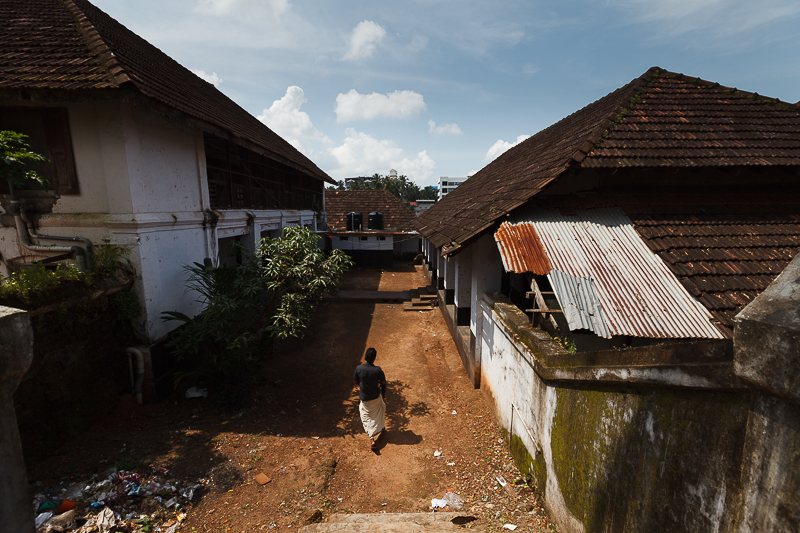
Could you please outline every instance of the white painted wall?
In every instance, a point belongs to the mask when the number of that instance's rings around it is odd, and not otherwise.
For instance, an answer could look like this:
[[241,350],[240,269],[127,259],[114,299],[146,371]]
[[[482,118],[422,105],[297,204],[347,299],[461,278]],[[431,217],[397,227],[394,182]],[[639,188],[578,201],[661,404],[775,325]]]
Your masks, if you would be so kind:
[[[333,235],[332,244],[333,249],[344,250],[393,250],[393,235],[387,235],[383,236],[385,240],[379,240],[379,235],[370,235],[366,236],[362,235],[352,234],[343,236],[337,235]],[[342,240],[342,237],[346,237],[348,240]]]
[[[251,250],[264,233],[279,236],[283,227],[294,225],[315,227],[314,211],[280,210],[247,211],[229,210],[220,212],[217,224],[204,223],[204,211],[209,208],[208,191],[202,132],[185,125],[169,121],[160,115],[125,102],[94,103],[67,104],[80,194],[60,196],[51,214],[41,217],[38,228],[39,233],[87,237],[97,245],[106,242],[129,247],[137,278],[135,289],[145,309],[141,325],[142,332],[151,342],[160,339],[179,324],[159,320],[162,311],[179,311],[193,317],[200,309],[194,295],[185,293],[185,274],[183,265],[201,261],[206,257],[218,257],[218,239],[239,235]],[[0,228],[0,253],[7,259],[21,255],[14,228]]]

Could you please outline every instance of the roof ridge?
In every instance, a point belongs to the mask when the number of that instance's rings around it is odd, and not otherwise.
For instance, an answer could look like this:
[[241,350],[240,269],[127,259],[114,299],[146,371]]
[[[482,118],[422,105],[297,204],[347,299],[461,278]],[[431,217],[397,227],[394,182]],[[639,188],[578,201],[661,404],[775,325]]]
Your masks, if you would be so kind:
[[600,125],[592,131],[581,146],[569,158],[564,168],[573,164],[578,164],[585,159],[594,148],[601,145],[606,138],[639,100],[639,96],[655,81],[657,75],[664,73],[673,74],[654,66],[649,69],[642,75],[631,82],[629,91],[621,99],[622,103],[610,113]]
[[111,82],[118,86],[128,82],[133,82],[133,80],[128,74],[100,33],[85,13],[71,0],[58,0],[70,14],[74,20],[79,31],[83,37],[90,52],[96,54],[101,65],[107,72]]
[[760,94],[722,85],[718,82],[713,82],[696,77],[692,77],[679,73],[674,73],[667,71],[662,71],[665,73],[684,82],[707,87],[722,92],[726,94],[737,95],[769,105],[774,105],[782,108],[786,110],[800,113],[800,102],[794,103],[783,101],[779,99],[766,96]]

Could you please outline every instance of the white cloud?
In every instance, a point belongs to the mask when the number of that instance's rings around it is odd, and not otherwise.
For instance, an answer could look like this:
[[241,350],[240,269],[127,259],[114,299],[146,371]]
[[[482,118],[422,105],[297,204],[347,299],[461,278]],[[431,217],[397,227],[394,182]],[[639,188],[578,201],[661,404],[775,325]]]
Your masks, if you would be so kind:
[[509,149],[519,144],[529,138],[531,135],[526,135],[519,135],[514,143],[506,142],[508,141],[499,140],[494,143],[487,152],[483,160],[484,164],[492,161]]
[[758,2],[747,0],[673,0],[666,2],[659,0],[615,0],[614,3],[633,12],[631,19],[634,23],[646,22],[655,24],[659,27],[658,33],[669,36],[680,36],[691,33],[700,33],[705,41],[715,38],[725,38],[746,33],[774,22],[786,21],[800,14],[800,4],[795,0],[762,0]]
[[336,168],[328,173],[340,178],[362,175],[371,175],[377,172],[385,174],[392,168],[397,169],[399,174],[407,175],[415,183],[421,183],[431,178],[436,167],[436,163],[432,160],[425,150],[417,153],[415,157],[408,157],[404,152],[394,141],[387,139],[380,140],[366,133],[358,132],[353,128],[347,128],[346,133],[347,137],[342,145],[334,147],[328,149],[328,153],[335,159]]
[[214,72],[211,74],[207,74],[204,70],[196,69],[192,69],[191,71],[200,78],[216,87],[220,85],[224,81]]
[[444,135],[448,134],[453,135],[463,135],[463,132],[457,124],[453,123],[448,123],[437,126],[435,121],[429,119],[428,124],[429,128],[429,132],[440,135]]
[[350,43],[349,48],[342,58],[345,60],[352,60],[354,61],[371,57],[376,49],[376,45],[380,44],[386,34],[386,30],[378,24],[372,21],[364,20],[357,25],[352,31],[350,38]]
[[352,121],[368,121],[379,117],[401,119],[407,119],[418,115],[426,106],[422,95],[411,90],[395,91],[388,94],[373,93],[360,95],[354,88],[347,93],[337,95],[335,111],[337,117],[336,121],[340,123]]
[[289,4],[288,0],[200,0],[197,7],[200,12],[206,12],[218,15],[229,14],[233,13],[243,15],[253,14],[254,12],[267,13],[275,15],[286,12],[289,8]]
[[314,127],[308,114],[300,110],[301,106],[308,101],[300,87],[296,86],[290,86],[282,98],[273,102],[270,108],[264,110],[257,118],[299,150],[303,151],[308,141],[327,143],[332,142],[329,138]]

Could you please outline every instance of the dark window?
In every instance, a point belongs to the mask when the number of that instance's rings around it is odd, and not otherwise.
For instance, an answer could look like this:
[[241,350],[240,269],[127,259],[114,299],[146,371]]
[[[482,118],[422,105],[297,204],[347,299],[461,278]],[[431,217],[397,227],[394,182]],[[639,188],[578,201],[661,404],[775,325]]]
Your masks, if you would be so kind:
[[346,236],[341,236],[338,238],[342,241],[347,241],[349,238]]
[[[9,130],[28,135],[26,139],[32,150],[47,157],[49,163],[31,167],[47,179],[52,189],[58,194],[79,194],[78,182],[71,139],[67,109],[62,107],[17,107],[0,107],[0,130]],[[6,180],[0,180],[0,192],[8,192]]]
[[323,182],[319,179],[214,135],[204,134],[204,140],[210,201],[212,208],[295,209],[312,210],[322,205]]
[[368,237],[367,236],[364,236],[360,237],[360,240],[363,241],[367,241],[368,239]]
[[384,236],[380,236],[376,238],[380,241],[385,241],[386,239],[386,237]]

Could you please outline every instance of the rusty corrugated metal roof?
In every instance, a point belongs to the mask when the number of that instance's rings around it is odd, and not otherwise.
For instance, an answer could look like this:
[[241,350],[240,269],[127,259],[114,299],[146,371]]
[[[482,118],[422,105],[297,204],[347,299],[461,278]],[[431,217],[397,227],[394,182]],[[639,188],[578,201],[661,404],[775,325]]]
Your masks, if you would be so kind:
[[[563,215],[559,212],[541,209],[520,210],[511,221],[531,227],[544,249],[553,271],[559,271],[575,278],[591,278],[603,311],[603,320],[611,336],[624,335],[654,338],[724,338],[723,333],[713,325],[709,311],[693,298],[657,255],[652,252],[635,231],[632,221],[618,208],[584,210],[572,215]],[[597,320],[591,297],[577,298],[574,291],[567,290],[568,284],[555,282],[551,277],[551,283],[561,305],[580,305]],[[571,330],[587,329],[583,320],[569,318],[565,313]],[[598,329],[588,328],[600,334]]]
[[532,272],[539,275],[545,275],[549,273],[551,268],[543,247],[531,225],[525,223],[519,224],[512,224],[504,222],[494,236],[500,251],[505,270],[509,272],[521,273],[526,272]]

